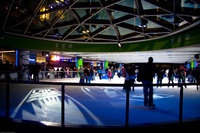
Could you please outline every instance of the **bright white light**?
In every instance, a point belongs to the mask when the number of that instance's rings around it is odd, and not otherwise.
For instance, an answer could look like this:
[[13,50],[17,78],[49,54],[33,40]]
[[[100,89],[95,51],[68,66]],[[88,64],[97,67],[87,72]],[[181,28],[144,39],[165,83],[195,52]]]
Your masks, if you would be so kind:
[[60,57],[56,55],[52,55],[51,60],[55,61],[59,61],[60,59]]
[[121,43],[118,43],[118,46],[121,47],[122,47]]
[[139,25],[139,27],[146,27],[146,25]]
[[11,53],[16,51],[14,50],[10,50],[6,51],[0,51],[0,53]]

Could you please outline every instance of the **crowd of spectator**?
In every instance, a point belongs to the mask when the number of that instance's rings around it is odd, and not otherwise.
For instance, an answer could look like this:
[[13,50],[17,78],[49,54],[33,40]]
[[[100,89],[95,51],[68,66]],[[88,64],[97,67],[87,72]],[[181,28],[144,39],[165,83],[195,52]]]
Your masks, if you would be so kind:
[[[82,76],[84,76],[85,80],[86,83],[90,83],[90,81],[94,80],[97,75],[101,81],[104,72],[107,76],[108,80],[110,81],[117,75],[118,78],[124,77],[125,79],[125,85],[130,79],[130,84],[133,85],[136,80],[138,73],[140,69],[133,64],[126,64],[121,67],[116,68],[112,66],[106,68],[105,71],[100,67],[96,68],[90,67],[85,67],[79,66],[78,68],[74,67],[65,67],[57,68],[59,67],[54,67],[51,65],[47,66],[43,65],[38,65],[36,62],[36,65],[30,65],[26,64],[18,65],[17,67],[12,65],[7,60],[5,64],[2,63],[2,60],[0,60],[0,77],[2,76],[1,75],[5,74],[5,79],[11,79],[10,74],[12,72],[17,72],[18,74],[17,79],[19,80],[23,80],[23,79],[39,81],[39,72],[42,77],[40,78],[44,79],[48,79],[53,78],[53,79],[60,78],[72,78]],[[168,83],[173,85],[174,84],[174,80],[178,81],[178,83],[185,83],[187,78],[188,83],[199,83],[200,77],[200,71],[199,67],[186,69],[182,66],[175,68],[173,65],[169,68],[156,67],[156,72],[154,76],[155,77],[156,75],[157,79],[157,84],[162,84],[162,81],[164,77],[168,77]],[[131,75],[128,78],[127,75]],[[162,87],[158,85],[157,87]],[[131,89],[134,90],[134,88]]]

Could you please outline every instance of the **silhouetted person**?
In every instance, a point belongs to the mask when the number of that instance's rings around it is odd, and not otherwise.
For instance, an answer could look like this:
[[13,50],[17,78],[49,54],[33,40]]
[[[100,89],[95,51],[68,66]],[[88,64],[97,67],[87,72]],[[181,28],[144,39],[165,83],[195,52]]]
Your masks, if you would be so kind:
[[103,71],[102,70],[100,66],[98,70],[97,71],[97,72],[99,76],[100,81],[102,76]]
[[87,67],[85,67],[84,70],[84,78],[86,79],[86,83],[88,83],[88,77],[90,74],[90,73]]
[[[182,81],[183,84],[185,84],[185,77],[186,70],[182,65],[178,70],[177,74],[178,72],[179,81],[178,79],[178,83],[179,85]],[[185,88],[187,88],[186,85],[185,86]]]
[[[159,68],[157,74],[157,84],[162,84],[163,76],[164,76],[165,72],[163,68]],[[157,87],[158,87],[158,86],[157,85]],[[160,85],[160,87],[161,87],[161,86]]]
[[3,63],[1,59],[0,60],[0,77],[1,77],[3,70]]
[[148,106],[150,108],[155,108],[155,105],[153,103],[153,86],[151,86],[153,82],[153,78],[157,70],[155,65],[153,63],[153,58],[151,57],[149,57],[149,59],[148,63],[141,68],[138,74],[138,78],[136,79],[140,82],[141,80],[144,85],[150,85],[148,86],[144,86],[143,90],[144,92],[144,106]]
[[[135,78],[135,72],[136,68],[134,64],[131,64],[129,72],[129,75],[130,87],[133,87],[132,90],[133,92],[134,90],[134,86]],[[130,88],[130,89],[131,89],[132,88]]]
[[199,88],[198,87],[200,83],[200,68],[198,67],[197,66],[195,73],[195,77],[197,84],[197,91]]
[[37,62],[36,65],[34,67],[33,71],[34,77],[34,81],[38,81],[39,83],[39,78],[38,74],[41,68],[40,67]]
[[10,74],[10,72],[12,69],[10,65],[8,60],[7,59],[5,66],[4,71],[5,69],[5,78],[6,80],[10,80],[11,79]]
[[126,63],[124,66],[124,72],[123,76],[125,79],[123,90],[130,91],[130,77],[129,79],[130,68]]
[[[175,75],[173,66],[171,66],[169,70],[168,77],[168,83],[170,86],[170,80],[172,83],[174,89],[174,77]],[[169,87],[169,86],[168,85],[168,87]]]
[[20,64],[18,64],[17,71],[18,71],[18,75],[17,79],[20,80],[22,80],[22,72],[23,72],[22,68]]

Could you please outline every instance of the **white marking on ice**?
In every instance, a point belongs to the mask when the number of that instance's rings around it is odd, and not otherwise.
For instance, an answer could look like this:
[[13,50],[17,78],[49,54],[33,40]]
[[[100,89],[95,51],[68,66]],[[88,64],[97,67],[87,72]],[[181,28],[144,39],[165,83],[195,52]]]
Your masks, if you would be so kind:
[[88,88],[83,88],[86,90],[89,92],[90,92],[90,89]]
[[11,116],[11,118],[14,118],[16,115],[19,109],[22,105],[32,92],[32,89],[27,95],[20,103],[13,112]]
[[78,104],[80,105],[78,106],[80,106],[94,119],[92,120],[96,120],[94,121],[99,125],[104,125],[98,117],[97,117],[89,110],[83,105],[79,102],[73,98],[68,95],[65,94],[65,96],[69,98]]
[[85,91],[83,87],[81,87],[81,89],[83,92],[94,100],[97,101],[99,100],[96,100],[96,98],[90,94],[86,91]]

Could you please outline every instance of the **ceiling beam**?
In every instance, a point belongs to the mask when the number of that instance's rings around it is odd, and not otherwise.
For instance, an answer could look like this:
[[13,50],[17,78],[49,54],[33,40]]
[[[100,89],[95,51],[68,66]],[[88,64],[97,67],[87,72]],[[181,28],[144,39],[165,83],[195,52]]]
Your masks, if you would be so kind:
[[38,12],[41,6],[44,4],[45,0],[41,0],[34,12],[34,13],[26,28],[23,34],[27,34],[26,33],[33,20],[36,16],[36,15]]
[[75,19],[70,21],[60,22],[58,24],[58,22],[52,27],[53,29],[58,28],[63,28],[69,26],[79,25],[79,24]]
[[101,6],[103,6],[105,8],[112,6],[117,3],[125,0],[111,0],[107,1],[103,0],[97,0],[100,2]]
[[124,41],[131,41],[129,42],[133,41],[137,41],[143,39],[144,39],[144,35],[142,33],[140,38],[139,36],[137,37],[138,36],[127,38],[121,40]]
[[152,0],[143,0],[154,5],[172,14],[173,14],[173,8],[174,6],[172,5],[174,4],[168,1],[164,2],[166,1],[161,2],[157,2]]
[[84,24],[95,25],[103,25],[110,26],[111,24],[109,20],[105,20],[100,19],[96,20],[89,20],[84,23]]
[[200,5],[200,1],[198,0],[190,0],[193,2],[199,5]]
[[73,31],[77,29],[80,25],[76,25],[76,26],[69,27],[71,28],[67,30],[62,36],[63,36],[62,39],[63,40],[65,40]]
[[68,10],[63,10],[63,11],[60,15],[60,16],[54,17],[56,18],[51,21],[49,29],[47,31],[43,36],[44,37],[48,34],[51,29],[52,31],[52,28],[58,21],[62,15],[64,15],[67,11]]
[[106,27],[101,27],[96,30],[95,31],[91,33],[91,37],[93,38],[97,35],[106,30],[110,27],[108,26],[104,26]]
[[116,41],[117,37],[116,36],[108,35],[104,35],[98,34],[100,35],[95,36],[95,39],[101,39],[113,41]]
[[112,10],[114,10],[122,12],[127,13],[131,15],[138,16],[137,9],[125,6],[119,5],[116,4],[116,5],[111,6],[107,7],[107,9]]
[[143,14],[141,14],[141,16],[146,17],[153,16],[164,15],[168,16],[166,15],[173,15],[171,13],[167,12],[164,10],[150,9],[146,10],[143,10]]
[[[142,0],[135,0],[135,2],[137,9],[138,15],[140,19],[141,24],[139,25],[142,25],[143,21],[143,17],[142,19],[141,15],[144,14],[143,11],[143,7],[141,1]],[[145,40],[145,30],[143,26],[140,27],[142,27],[142,30],[144,37]]]
[[179,18],[189,23],[192,23],[193,21],[192,17],[188,17],[182,16],[178,15],[180,16],[176,16]]
[[184,7],[182,11],[177,11],[176,14],[180,16],[193,17],[200,17],[200,12],[199,14],[200,10],[199,8],[198,8],[194,10],[194,9]]
[[121,23],[117,25],[117,26],[127,29],[132,30],[132,31],[140,33],[140,34],[143,33],[142,28],[137,26],[132,25],[125,23]]
[[88,39],[88,36],[85,36],[88,34],[83,34],[85,35],[72,35],[68,36],[68,38],[66,39],[71,40],[84,39]]
[[[111,10],[110,12],[109,12],[105,5],[105,3],[108,3],[104,1],[101,1],[99,0],[99,2],[106,14],[109,19],[110,22],[112,27],[113,27],[115,33],[118,41],[120,41],[120,34],[117,28],[116,27],[116,26],[113,21],[114,21],[113,15]],[[113,4],[111,1],[111,3],[106,6],[111,6]]]
[[121,36],[120,40],[121,39],[123,41],[131,38],[135,38],[137,36],[142,34],[140,33],[135,32]]
[[[81,21],[81,18],[75,10],[73,9],[71,10],[70,8],[70,11],[74,17],[79,23],[85,31],[88,30],[85,26],[83,22],[81,22],[85,20],[82,19]],[[91,40],[92,40],[92,37],[91,39],[90,34],[91,33],[87,32],[86,33]],[[86,19],[87,19],[87,18],[86,17]]]
[[163,28],[150,28],[145,31],[146,34],[167,34],[172,33],[170,31],[165,29],[166,28],[161,27]]
[[89,9],[87,8],[97,9],[101,8],[101,4],[100,6],[99,2],[78,2],[71,7],[74,9]]
[[113,23],[116,24],[114,25],[119,24],[125,21],[135,18],[135,16],[131,15],[126,15],[124,16],[114,20]]
[[[151,21],[157,24],[170,31],[173,31],[173,25],[169,22],[165,20],[162,19],[158,20],[157,21],[157,17],[145,17],[144,19]],[[168,25],[167,26],[167,24],[168,24]]]
[[49,30],[45,27],[42,27],[33,31],[31,36],[34,36],[40,34],[44,32],[47,32]]
[[[175,19],[178,18],[179,18],[188,22],[189,23],[191,23],[191,19],[187,19],[186,17],[181,17],[184,16],[190,17],[196,13],[197,14],[195,16],[199,17],[199,13],[197,13],[198,11],[193,14],[190,14],[191,10],[190,11],[188,10],[189,11],[184,11],[184,13],[182,13],[183,11],[181,10],[180,4],[180,0],[175,0],[172,2],[165,1],[161,2],[157,2],[150,0],[143,0],[146,1],[156,6],[157,6],[162,9],[170,13],[171,14],[172,14],[177,17],[174,17],[174,21],[175,23],[176,21]],[[188,8],[183,7],[182,9],[185,10]],[[175,31],[175,27],[174,25],[174,29]],[[184,15],[187,14],[189,15]],[[193,0],[195,1],[197,0]]]
[[80,19],[81,23],[85,23],[86,21],[90,19],[95,15],[101,11],[101,9],[96,9],[92,10],[89,14],[87,14]]
[[6,30],[12,29],[13,28],[31,19],[32,18],[31,14],[30,16],[23,19],[19,22],[15,22],[17,23],[5,29]]
[[[3,30],[5,30],[5,28],[7,21],[9,15],[13,4],[13,2],[11,2],[9,6],[7,14],[3,25]],[[2,21],[2,20],[1,19],[1,21]]]
[[40,12],[39,12],[35,15],[38,16],[45,14],[56,12],[64,10],[66,10],[66,7],[62,7],[58,8],[52,9],[46,11]]
[[[33,32],[32,36],[38,33],[35,32],[38,31],[40,33],[45,31],[51,28],[49,26],[48,24],[45,20],[41,21],[40,18],[39,19],[36,15],[35,19],[37,19],[43,26],[44,24],[44,28],[40,28],[38,29],[43,29],[45,30],[39,30],[41,31],[35,30],[34,33]],[[46,28],[47,29],[45,29],[45,28]]]
[[[48,11],[40,12],[40,8],[44,5],[43,3],[47,0],[38,0],[34,5],[35,8],[31,10],[30,9],[24,10],[27,6],[23,4],[19,7],[20,10],[16,12],[19,17],[14,20],[15,11],[14,7],[18,5],[22,0],[10,0],[7,2],[3,2],[1,6],[1,13],[6,13],[2,16],[5,20],[2,21],[2,28],[5,29],[6,33],[12,32],[18,34],[26,34],[28,36],[34,36],[46,38],[50,38],[55,33],[59,31],[56,30],[62,28],[62,35],[56,35],[55,39],[69,40],[78,41],[82,40],[87,41],[99,41],[101,40],[111,42],[128,41],[141,39],[143,34],[143,39],[145,38],[161,36],[170,33],[178,28],[179,29],[183,28],[180,26],[173,27],[178,21],[183,22],[183,27],[193,23],[200,20],[200,14],[199,16],[200,9],[197,7],[187,8],[189,7],[182,7],[180,3],[183,0],[134,0],[134,8],[128,6],[129,2],[119,3],[124,0],[98,0],[97,2],[91,1],[86,2],[79,0],[73,0],[68,3],[63,2],[59,1],[62,6],[52,9],[48,9]],[[154,23],[160,26],[154,28],[144,27],[143,26],[139,27],[144,21],[149,21],[149,25]],[[81,33],[73,36],[74,31],[78,28],[80,28],[81,25],[82,30],[89,30],[91,31],[84,34]],[[158,7],[154,9],[143,9],[144,5],[143,1],[145,1],[150,4]],[[60,18],[67,10],[72,17],[71,19],[66,18],[59,22]],[[47,14],[48,12],[50,15],[50,23],[45,20],[40,19],[41,15]],[[106,30],[112,30],[112,35],[101,35],[102,32]],[[159,16],[174,16],[174,20],[166,20]],[[125,31],[123,35],[120,30],[124,28],[130,30],[128,35]],[[99,14],[104,15],[109,19],[106,20],[98,19],[102,17]],[[63,11],[62,15],[57,16],[55,15],[59,11]],[[189,0],[195,3],[200,4],[199,0]],[[91,25],[98,25],[98,28],[92,28]],[[100,17],[95,19],[91,18],[96,15]],[[139,20],[135,18],[133,23],[130,22],[136,17],[139,17]],[[78,12],[77,9],[83,9],[82,12]],[[36,19],[36,24],[32,23]],[[32,28],[32,25],[35,26],[35,29]],[[36,25],[40,23],[40,26]],[[129,22],[126,20],[131,20]],[[67,13],[65,16],[67,17]],[[13,22],[9,22],[13,20]],[[174,21],[175,23],[171,23]]]

